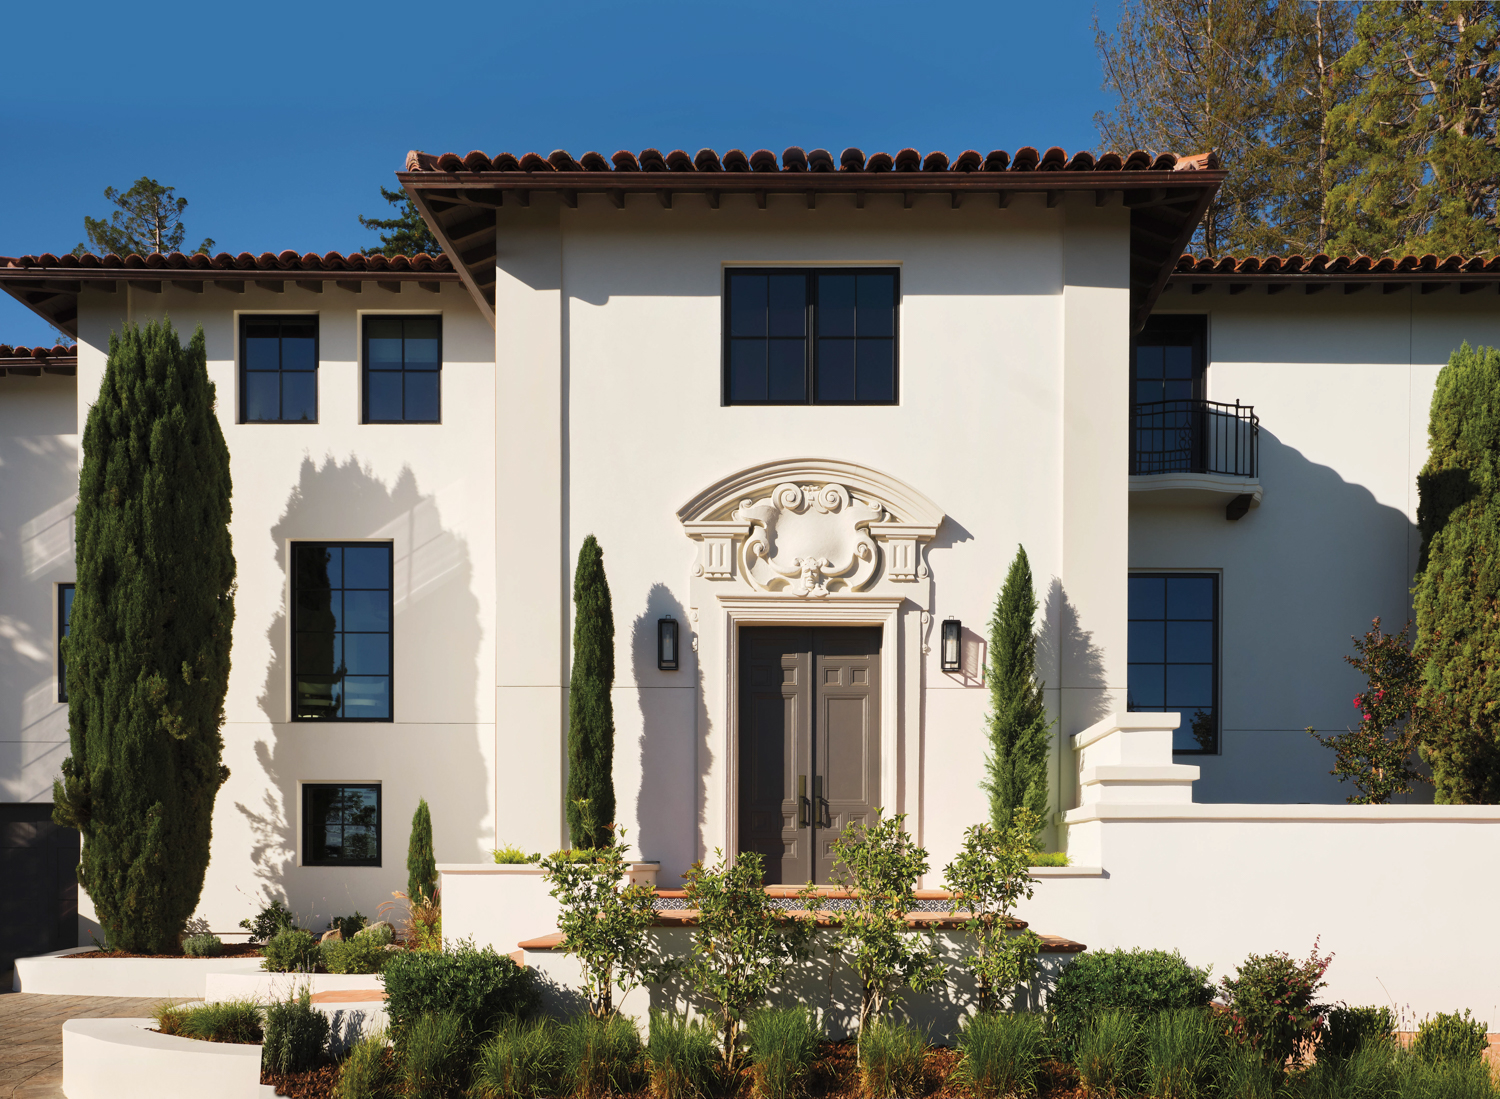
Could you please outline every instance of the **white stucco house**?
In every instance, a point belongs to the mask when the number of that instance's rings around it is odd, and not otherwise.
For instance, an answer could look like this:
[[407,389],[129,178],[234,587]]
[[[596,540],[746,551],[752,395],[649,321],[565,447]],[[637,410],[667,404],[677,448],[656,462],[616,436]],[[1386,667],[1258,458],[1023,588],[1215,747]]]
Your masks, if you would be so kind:
[[[1213,156],[862,153],[772,152],[411,156],[398,178],[444,245],[438,258],[279,254],[0,257],[0,288],[78,337],[76,354],[12,353],[0,384],[0,794],[19,849],[34,850],[68,734],[57,643],[74,574],[70,522],[82,426],[98,388],[111,329],[167,314],[182,333],[202,324],[232,464],[239,589],[225,740],[231,779],[219,794],[203,914],[226,931],[274,894],[311,919],[376,906],[404,884],[407,825],[419,796],[431,803],[440,861],[483,864],[497,844],[549,851],[563,843],[572,564],[586,534],[603,544],[615,612],[617,818],[666,886],[713,848],[766,851],[776,880],[824,879],[832,831],[878,806],[903,813],[940,868],[984,811],[985,626],[1012,555],[1024,544],[1038,581],[1040,670],[1055,723],[1050,838],[1088,872],[1047,929],[1103,943],[1153,935],[1109,926],[1111,859],[1129,860],[1086,809],[1111,782],[1079,765],[1077,734],[1103,724],[1154,732],[1149,760],[1123,748],[1108,764],[1137,766],[1102,802],[1188,805],[1194,820],[1260,820],[1294,851],[1324,820],[1354,821],[1328,756],[1305,731],[1351,724],[1350,635],[1406,620],[1417,546],[1415,486],[1434,376],[1459,343],[1500,344],[1500,263],[1454,257],[1193,261],[1182,253],[1224,174]],[[36,876],[56,872],[65,938],[67,857],[10,855]],[[1244,863],[1221,832],[1194,856]],[[1391,806],[1392,820],[1432,821],[1434,809]]]

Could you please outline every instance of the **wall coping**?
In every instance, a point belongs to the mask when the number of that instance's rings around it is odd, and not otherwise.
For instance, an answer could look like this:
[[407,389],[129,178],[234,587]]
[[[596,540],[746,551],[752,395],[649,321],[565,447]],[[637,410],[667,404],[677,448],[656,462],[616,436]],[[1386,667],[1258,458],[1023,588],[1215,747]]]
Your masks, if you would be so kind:
[[1466,824],[1500,824],[1500,805],[1402,805],[1194,803],[1157,805],[1109,803],[1094,803],[1067,811],[1063,820],[1070,825],[1092,822],[1199,822],[1232,821],[1362,823],[1383,824],[1422,823]]
[[[440,863],[435,865],[439,874],[468,875],[522,875],[541,876],[543,871],[540,865],[535,863],[513,864],[471,863]],[[638,861],[627,863],[627,871],[637,872],[661,868],[659,861]]]
[[1133,712],[1117,712],[1107,716],[1072,737],[1074,750],[1080,750],[1118,731],[1175,730],[1181,724],[1181,714],[1177,712]]

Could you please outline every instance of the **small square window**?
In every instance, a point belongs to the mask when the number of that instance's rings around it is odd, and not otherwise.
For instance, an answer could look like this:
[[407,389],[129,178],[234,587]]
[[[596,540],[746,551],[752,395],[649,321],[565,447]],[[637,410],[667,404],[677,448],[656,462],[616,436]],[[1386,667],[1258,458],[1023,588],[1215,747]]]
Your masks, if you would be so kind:
[[63,641],[68,635],[70,621],[75,592],[75,583],[64,583],[57,586],[57,626],[58,630],[56,652],[57,667],[58,701],[62,703],[68,703],[66,667]]
[[319,543],[292,543],[292,635],[293,721],[390,721],[392,717],[393,608],[392,591],[393,548],[389,542]]
[[306,866],[380,866],[382,855],[381,832],[381,786],[377,784],[304,784],[302,788],[303,838],[302,864]]
[[364,423],[440,423],[441,317],[428,315],[410,316],[369,315],[364,318],[363,340]]
[[1132,574],[1128,579],[1127,710],[1182,713],[1182,725],[1174,732],[1174,752],[1213,753],[1219,751],[1218,676],[1218,577],[1213,574]]
[[276,316],[246,315],[241,318],[241,422],[317,423],[318,318],[314,316]]

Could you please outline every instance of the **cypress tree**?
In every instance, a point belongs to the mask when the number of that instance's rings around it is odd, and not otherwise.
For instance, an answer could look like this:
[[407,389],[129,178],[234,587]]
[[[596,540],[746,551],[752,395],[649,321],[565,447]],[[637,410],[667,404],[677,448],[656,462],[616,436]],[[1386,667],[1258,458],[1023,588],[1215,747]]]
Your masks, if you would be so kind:
[[1045,820],[1048,803],[1048,764],[1051,724],[1045,716],[1042,684],[1036,679],[1033,624],[1038,604],[1034,591],[1032,575],[1024,547],[1018,547],[989,624],[989,681],[992,709],[988,716],[990,751],[986,761],[987,780],[982,785],[990,796],[991,822],[998,829],[1008,828],[1014,810],[1028,808]]
[[83,832],[79,882],[91,897],[109,945],[130,952],[175,952],[182,926],[197,906],[209,860],[214,799],[229,772],[221,763],[225,697],[229,672],[235,567],[229,531],[231,486],[228,451],[215,413],[215,388],[208,376],[202,327],[184,350],[169,320],[112,334],[100,393],[86,420],[76,516],[76,593],[64,652],[68,670],[70,749],[54,791],[54,821]]
[[1465,342],[1438,375],[1430,411],[1428,458],[1418,477],[1419,497],[1418,521],[1423,541],[1413,596],[1418,629],[1417,650],[1424,660],[1421,755],[1431,765],[1437,803],[1500,803],[1500,625],[1500,401],[1500,352],[1492,348],[1471,349]]
[[420,799],[412,821],[407,860],[408,877],[407,896],[414,904],[421,897],[432,898],[436,895],[437,875],[432,836],[432,827],[430,811],[425,799]]
[[614,631],[610,593],[602,561],[602,550],[592,533],[585,538],[578,555],[574,584],[575,617],[569,707],[567,819],[573,848],[600,848],[610,842],[615,806],[612,772],[614,733],[611,693],[614,676]]

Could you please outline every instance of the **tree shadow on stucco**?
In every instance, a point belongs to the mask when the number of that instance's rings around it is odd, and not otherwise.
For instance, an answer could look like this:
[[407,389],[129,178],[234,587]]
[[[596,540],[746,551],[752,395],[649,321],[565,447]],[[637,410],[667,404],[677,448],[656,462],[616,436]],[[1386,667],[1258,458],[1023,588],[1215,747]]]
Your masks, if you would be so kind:
[[[287,609],[291,583],[283,583],[283,603],[267,629],[271,658],[258,702],[271,724],[271,738],[254,745],[267,784],[258,806],[235,802],[256,836],[251,856],[263,897],[285,897],[299,918],[379,903],[405,884],[406,824],[419,796],[431,801],[437,859],[473,858],[465,846],[478,836],[489,814],[488,767],[477,739],[478,654],[482,633],[469,549],[462,537],[443,527],[434,496],[422,493],[409,466],[389,486],[353,456],[343,463],[328,455],[320,467],[305,457],[282,515],[270,532],[278,566],[287,578],[290,541],[390,540],[394,549],[392,723],[291,723]],[[327,868],[303,869],[297,865],[298,781],[339,779],[382,783],[383,866],[373,871],[350,868],[331,881]],[[448,745],[434,745],[433,737],[452,738]]]
[[1054,577],[1049,584],[1043,608],[1042,621],[1047,625],[1037,633],[1036,665],[1042,676],[1055,675],[1055,681],[1045,683],[1047,687],[1082,692],[1071,699],[1069,723],[1079,728],[1064,730],[1068,735],[1089,727],[1109,714],[1112,708],[1104,666],[1103,651],[1093,640],[1093,633],[1081,626],[1078,611],[1067,595],[1060,580]]

